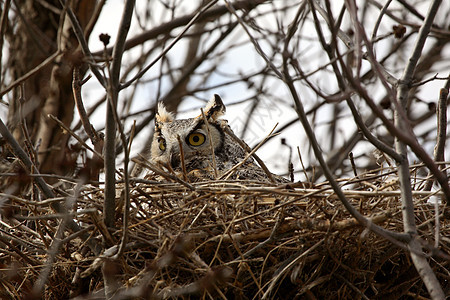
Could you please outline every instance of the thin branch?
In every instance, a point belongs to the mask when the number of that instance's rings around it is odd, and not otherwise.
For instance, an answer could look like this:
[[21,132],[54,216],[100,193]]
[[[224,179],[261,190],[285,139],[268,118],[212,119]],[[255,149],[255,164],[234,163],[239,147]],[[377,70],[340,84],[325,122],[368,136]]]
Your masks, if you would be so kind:
[[388,0],[385,4],[381,10],[376,22],[374,26],[374,27],[372,34],[371,39],[373,42],[376,38],[378,29],[382,19],[386,12],[388,8],[392,1],[393,0]]
[[[433,0],[430,6],[424,22],[419,31],[414,48],[399,82],[397,92],[397,99],[400,105],[395,111],[394,117],[395,125],[400,129],[404,130],[408,125],[402,115],[406,109],[409,91],[416,65],[421,55],[423,47],[430,31],[435,16],[442,0]],[[400,162],[399,167],[400,188],[402,193],[402,210],[404,230],[413,235],[417,235],[417,230],[415,222],[414,205],[412,199],[410,177],[406,144],[398,138],[396,138],[396,149],[398,153],[404,156],[404,160]],[[416,254],[416,251],[422,251],[422,247],[416,238],[410,241],[409,246],[413,251],[410,252],[412,260],[432,299],[444,299],[445,297],[443,290],[437,278],[430,265],[424,256]],[[446,178],[443,188],[448,187],[448,182]],[[450,203],[450,197],[448,197],[446,202]]]
[[[252,150],[244,141],[243,141],[232,132],[229,128],[227,124],[222,124],[225,125],[220,127],[225,131],[226,135],[227,134],[236,142],[246,151],[251,154]],[[258,163],[268,177],[269,179],[272,183],[276,183],[276,181],[273,176],[273,174],[272,174],[264,163],[254,151],[252,155],[252,156]],[[276,135],[276,133],[266,138],[266,140],[267,140]]]
[[[115,257],[117,258],[122,255],[128,240],[128,228],[130,201],[128,164],[129,162],[129,153],[127,145],[127,140],[124,133],[123,126],[118,117],[117,108],[119,90],[119,83],[120,73],[126,38],[128,34],[135,5],[135,0],[127,0],[122,16],[115,45],[113,50],[111,71],[108,89],[108,101],[106,117],[106,125],[105,158],[104,162],[105,170],[105,189],[104,212],[104,222],[107,227],[114,227],[115,219],[115,153],[116,123],[119,128],[119,133],[123,147],[124,155],[124,166],[123,170],[124,178],[124,196],[125,202],[123,224],[124,229],[118,251]],[[113,295],[108,294],[105,296],[110,297]]]
[[50,56],[40,64],[13,82],[7,87],[0,92],[0,97],[1,97],[10,91],[15,87],[34,75],[49,64],[53,62],[61,53],[59,49],[55,52],[55,53]]
[[224,1],[227,7],[230,11],[237,19],[239,23],[242,27],[248,36],[258,54],[263,58],[271,70],[282,80],[283,76],[281,72],[279,72],[278,68],[274,66],[274,65],[264,52],[257,41],[251,34],[248,29],[245,23],[242,19],[237,13],[234,7],[229,1],[225,0]]
[[278,124],[278,122],[266,137],[265,139],[264,139],[247,154],[244,159],[235,165],[229,170],[223,174],[221,176],[219,179],[223,179],[226,180],[254,154],[267,140],[268,138],[272,136],[274,131],[276,128]]
[[152,171],[156,174],[161,176],[165,178],[171,179],[172,181],[177,182],[183,185],[191,190],[195,190],[196,188],[192,185],[191,184],[184,181],[179,178],[178,177],[163,171],[149,162],[143,157],[141,155],[141,160],[136,159],[132,159],[132,161],[138,164],[141,164]]
[[[43,268],[33,287],[33,295],[39,296],[43,294],[48,278],[54,265],[56,261],[56,257],[58,254],[61,248],[65,230],[69,223],[72,221],[71,216],[68,212],[64,212],[62,218],[62,219],[55,234],[50,248],[47,254],[48,256]],[[74,195],[66,199],[66,202],[71,202],[75,201],[79,196],[83,183],[79,182],[76,186],[74,191]]]
[[[145,32],[137,35],[131,38],[126,42],[125,47],[125,51],[141,45],[146,41],[154,39],[162,34],[166,34],[179,27],[184,26],[190,22],[197,14],[197,12],[174,19],[170,21]],[[221,5],[223,6],[218,6],[211,9],[202,14],[202,15],[196,20],[200,22],[205,20],[218,19],[222,15],[228,12],[227,6]],[[256,7],[261,4],[268,2],[268,0],[243,0],[234,2],[234,7],[239,9],[243,8],[246,10],[250,10]],[[96,56],[102,55],[104,51],[99,51],[99,52],[92,53]],[[108,48],[107,50],[108,54],[112,52],[112,48]]]
[[100,141],[100,139],[97,133],[90,122],[85,109],[84,106],[81,95],[81,88],[82,84],[79,77],[80,73],[78,67],[74,67],[73,74],[72,88],[76,106],[77,107],[81,122],[86,133],[90,139],[94,146]]
[[49,114],[48,117],[52,120],[56,122],[62,129],[66,131],[73,137],[83,146],[88,150],[92,152],[98,158],[103,160],[102,154],[94,149],[93,149],[87,144],[74,132],[66,125],[60,120],[58,118],[51,114]]
[[60,0],[61,5],[67,10],[67,14],[71,23],[73,30],[81,48],[84,54],[88,59],[90,68],[93,74],[94,74],[101,85],[106,88],[106,80],[100,72],[94,63],[95,61],[87,43],[83,30],[71,8],[68,4],[71,1],[65,0]]
[[[439,96],[438,104],[437,109],[437,139],[435,148],[434,153],[434,161],[439,162],[445,162],[445,148],[447,133],[447,105],[449,90],[445,88],[441,88]],[[428,191],[432,188],[434,181],[431,177],[432,173],[429,171],[428,176],[426,176],[430,178],[423,189]],[[444,163],[444,165],[440,165],[440,167],[443,171],[446,168]],[[442,172],[446,174],[446,170]]]
[[200,9],[183,29],[171,43],[149,64],[135,75],[135,76],[128,81],[120,85],[120,89],[128,88],[132,83],[140,78],[152,67],[173,48],[173,47],[185,34],[191,26],[199,20],[203,13],[217,2],[217,0],[213,0],[205,6]]
[[[403,234],[392,232],[385,229],[374,224],[355,209],[348,200],[336,181],[331,171],[325,161],[323,156],[315,134],[307,118],[302,102],[301,102],[289,72],[288,65],[288,51],[287,51],[290,39],[286,38],[283,53],[283,75],[284,81],[288,88],[294,101],[296,111],[299,117],[299,119],[312,146],[314,153],[322,168],[325,176],[340,200],[353,217],[370,230],[387,239],[393,241],[407,241],[410,239]],[[288,37],[293,36],[293,33],[288,32],[286,36]],[[291,30],[295,31],[296,27],[291,27]]]
[[182,169],[183,177],[183,179],[187,182],[188,180],[186,168],[185,161],[184,151],[183,146],[181,139],[179,135],[177,135],[177,139],[180,151],[180,161]]

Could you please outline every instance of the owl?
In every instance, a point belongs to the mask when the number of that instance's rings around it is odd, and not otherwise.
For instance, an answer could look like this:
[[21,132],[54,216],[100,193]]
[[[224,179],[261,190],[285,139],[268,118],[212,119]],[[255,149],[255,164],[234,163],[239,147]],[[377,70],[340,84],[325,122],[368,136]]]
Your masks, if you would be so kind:
[[[224,114],[226,109],[220,96],[216,94],[208,103],[201,114],[195,118],[181,119],[175,119],[173,114],[167,111],[163,103],[159,103],[155,121],[155,127],[151,150],[151,162],[179,175],[185,173],[190,181],[194,181],[222,179],[255,180],[265,182],[270,182],[269,178],[265,171],[257,165],[244,149],[228,132],[232,132],[228,125],[227,121],[219,118]],[[276,183],[289,182],[283,177],[272,175]],[[230,170],[238,164],[240,164],[236,169]]]

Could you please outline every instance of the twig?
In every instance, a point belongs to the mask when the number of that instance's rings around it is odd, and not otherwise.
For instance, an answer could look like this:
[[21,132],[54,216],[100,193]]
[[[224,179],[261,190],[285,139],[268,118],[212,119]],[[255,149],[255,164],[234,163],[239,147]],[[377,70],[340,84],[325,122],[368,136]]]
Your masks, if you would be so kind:
[[[124,9],[112,57],[111,76],[109,84],[109,91],[107,117],[107,125],[106,132],[109,132],[109,145],[115,145],[115,126],[111,126],[112,123],[117,123],[124,153],[124,166],[123,170],[124,178],[124,197],[125,201],[123,215],[123,225],[122,238],[117,252],[113,259],[121,258],[128,240],[128,231],[130,203],[130,193],[129,172],[128,168],[129,160],[129,152],[126,138],[124,133],[123,126],[118,117],[117,108],[119,88],[119,83],[121,64],[125,46],[126,38],[131,24],[131,20],[135,5],[135,0],[127,0]],[[105,171],[105,203],[104,207],[105,211],[105,225],[110,226],[114,226],[115,201],[115,177],[110,175],[113,174],[115,169],[115,157],[109,157],[110,161],[106,161],[106,154],[105,157],[105,168],[109,167],[108,178]],[[107,298],[112,297],[116,289],[110,291],[105,294]],[[107,184],[110,189],[110,193],[107,198],[106,191]],[[115,150],[110,152],[115,154]],[[106,280],[105,282],[105,291],[106,289]]]
[[177,140],[179,145],[180,153],[180,161],[182,169],[183,177],[183,179],[187,182],[188,180],[186,168],[185,161],[184,151],[183,146],[181,139],[179,135],[177,135]]
[[[350,214],[370,230],[387,239],[393,242],[404,240],[405,235],[389,231],[374,224],[360,213],[348,200],[336,181],[331,171],[325,161],[323,156],[315,134],[308,120],[302,103],[299,97],[295,86],[289,73],[287,51],[290,39],[286,39],[283,54],[283,76],[285,84],[287,85],[294,101],[295,109],[299,117],[299,119],[309,139],[315,155],[321,166],[325,176],[329,182],[338,197]],[[287,36],[293,36],[293,33],[288,32]],[[293,26],[291,30],[295,31],[297,29]]]
[[132,83],[140,78],[152,67],[163,57],[167,54],[172,47],[181,39],[192,25],[197,22],[201,15],[207,10],[215,4],[218,0],[213,0],[206,5],[201,8],[192,18],[189,22],[177,36],[159,55],[149,64],[140,71],[132,78],[127,82],[120,85],[120,89],[128,88]]
[[[72,86],[76,107],[77,107],[81,122],[84,128],[86,133],[90,139],[94,146],[98,143],[100,139],[89,120],[85,109],[83,103],[81,95],[81,89],[82,83],[79,77],[80,73],[79,72],[79,67],[75,66],[73,72],[73,77]],[[84,82],[90,78],[88,77]]]
[[[107,89],[108,95],[108,102],[106,114],[105,141],[104,165],[105,169],[105,186],[104,217],[104,221],[107,227],[114,227],[115,219],[115,189],[116,153],[115,149],[116,145],[116,125],[118,125],[120,136],[124,150],[124,188],[125,206],[128,207],[129,203],[129,185],[128,170],[129,154],[127,150],[127,145],[123,130],[122,125],[118,117],[117,108],[119,88],[119,82],[122,59],[124,51],[126,38],[131,24],[131,20],[135,4],[135,0],[127,0],[123,11],[115,45],[113,50],[111,70],[110,78]],[[121,245],[127,244],[125,240],[127,236],[125,231]],[[117,253],[121,254],[123,250],[122,245]],[[128,218],[126,218],[122,221],[127,222]]]
[[[137,35],[131,38],[127,41],[125,46],[125,50],[129,50],[137,46],[141,45],[145,42],[154,39],[163,34],[166,34],[171,31],[178,27],[185,26],[196,16],[198,12],[176,18],[168,22]],[[199,16],[197,20],[199,22],[206,20],[214,20],[219,19],[221,15],[223,15],[229,11],[224,5],[220,5],[212,8],[206,11]],[[237,8],[245,8],[246,10],[250,10],[256,7],[261,4],[268,2],[268,0],[254,0],[250,1],[246,0],[237,1],[233,4]],[[102,55],[103,51],[92,53],[95,55]],[[112,48],[108,48],[106,52],[110,53],[112,52]]]
[[161,170],[149,162],[145,160],[145,158],[141,156],[141,160],[136,159],[132,159],[133,162],[144,165],[147,168],[151,170],[158,175],[168,178],[183,185],[187,187],[191,190],[195,190],[196,188],[192,185],[171,174],[168,173]]
[[349,152],[349,157],[351,164],[354,174],[355,177],[358,177],[357,170],[354,160],[353,152]]
[[242,255],[242,259],[250,256],[258,250],[264,247],[268,244],[273,242],[275,239],[283,220],[283,212],[280,208],[279,215],[275,224],[272,229],[268,238]]
[[[72,85],[73,93],[75,101],[79,114],[81,122],[84,128],[86,133],[94,146],[95,151],[101,154],[103,151],[103,139],[98,135],[93,126],[90,122],[84,107],[81,94],[81,87],[88,79],[89,81],[90,75],[85,79],[82,82],[79,77],[79,67],[75,65],[73,72],[73,78]],[[94,181],[98,181],[99,177],[99,170],[101,165],[103,165],[103,157],[97,155],[92,158],[92,163],[90,166],[90,180]]]
[[59,50],[50,56],[40,64],[28,72],[24,75],[17,79],[13,82],[7,87],[0,92],[0,97],[1,97],[7,93],[15,87],[34,75],[49,64],[53,62],[61,53]]
[[94,154],[100,159],[103,159],[101,153],[98,152],[94,149],[93,149],[87,144],[74,132],[61,121],[58,118],[51,114],[49,114],[48,117],[52,120],[56,122],[62,129],[66,131],[72,136],[83,146]]
[[290,261],[289,262],[276,276],[271,279],[269,287],[267,289],[264,294],[263,294],[261,299],[267,299],[274,288],[277,281],[281,279],[285,274],[287,272],[294,266],[296,265],[299,260],[308,255],[321,245],[325,240],[326,239],[321,239],[316,243],[305,251],[299,252],[297,256]]
[[377,35],[377,32],[382,19],[392,1],[393,0],[388,0],[384,5],[382,9],[381,10],[376,22],[372,33],[371,40],[374,41]]
[[87,42],[82,28],[77,19],[70,6],[66,5],[72,1],[64,0],[60,0],[61,5],[63,6],[66,11],[72,26],[73,30],[81,48],[84,54],[88,58],[89,66],[93,74],[94,74],[101,85],[106,88],[106,80],[100,72],[94,62],[95,62],[92,54],[90,50]]
[[[62,239],[67,226],[69,222],[73,221],[70,214],[67,212],[64,213],[61,221],[55,234],[50,248],[48,251],[48,256],[43,269],[40,274],[35,283],[32,291],[33,295],[42,295],[47,281],[57,257],[58,254],[62,245]],[[68,202],[74,201],[78,198],[83,184],[81,182],[76,185],[74,192],[74,195],[65,200]]]
[[[243,141],[232,132],[229,128],[227,124],[223,123],[222,125],[221,123],[221,127],[231,138],[232,136],[233,140],[237,142],[243,149],[249,153],[251,153],[252,149]],[[258,163],[260,167],[261,167],[272,183],[276,183],[276,181],[273,176],[273,174],[272,174],[264,163],[254,151],[252,155],[252,156]],[[275,135],[276,134],[266,137],[265,141],[266,141]],[[264,140],[260,142],[261,143],[265,142],[264,141]]]
[[[445,149],[447,126],[447,99],[449,94],[449,90],[443,87],[440,91],[437,109],[437,139],[435,148],[434,153],[434,161],[439,162],[445,162]],[[435,180],[431,178],[432,174],[429,170],[428,176],[426,176],[430,178],[425,185],[424,190],[429,191],[432,187]],[[445,169],[445,164],[439,166],[443,170]]]
[[[429,9],[424,22],[420,29],[412,52],[401,78],[398,83],[397,96],[400,106],[395,110],[394,119],[395,124],[399,129],[404,130],[408,125],[402,115],[406,109],[407,105],[409,91],[416,65],[421,55],[423,47],[430,31],[435,16],[442,0],[433,0],[430,5]],[[407,151],[406,144],[397,137],[395,142],[397,152],[405,158],[399,164],[399,168],[400,188],[402,192],[402,210],[404,230],[413,236],[417,234],[417,230],[415,222],[414,205],[412,201],[410,177],[407,155]],[[443,290],[437,278],[430,265],[424,256],[416,254],[416,252],[422,252],[422,247],[415,237],[408,243],[411,250],[410,254],[415,267],[433,299],[444,299],[445,297]],[[448,182],[445,178],[445,183],[441,184],[442,188],[448,192]],[[450,203],[450,195],[447,195],[447,203]]]
[[266,137],[263,141],[261,141],[258,145],[253,148],[251,152],[249,152],[243,160],[235,165],[229,170],[223,174],[221,175],[219,179],[224,179],[226,180],[240,167],[260,148],[267,140],[272,134],[276,127],[277,127],[278,124],[278,122]]
[[226,6],[230,11],[237,19],[239,23],[242,27],[248,36],[258,54],[264,59],[266,63],[275,74],[282,80],[283,76],[281,72],[276,68],[272,62],[267,56],[262,49],[256,39],[252,36],[247,27],[242,19],[237,13],[234,7],[229,1],[225,0],[224,1],[226,5]]
[[100,0],[96,5],[96,6],[92,15],[88,23],[84,29],[84,35],[86,38],[90,37],[91,34],[94,27],[97,23],[99,17],[106,2],[106,0]]
[[304,173],[306,182],[308,182],[309,185],[312,185],[312,183],[309,178],[304,164],[303,161],[299,146],[297,146],[297,150],[300,162],[302,167],[303,173]]

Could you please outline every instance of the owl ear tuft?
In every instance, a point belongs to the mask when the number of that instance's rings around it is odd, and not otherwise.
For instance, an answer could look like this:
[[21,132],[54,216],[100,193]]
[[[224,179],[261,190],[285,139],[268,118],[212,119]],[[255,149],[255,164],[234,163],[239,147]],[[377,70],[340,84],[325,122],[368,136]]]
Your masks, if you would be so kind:
[[215,121],[221,116],[225,113],[226,109],[220,96],[216,94],[214,94],[214,95],[205,107],[204,112],[207,119],[211,121]]
[[172,113],[168,112],[163,102],[159,102],[157,107],[156,122],[171,122],[174,120],[174,116]]

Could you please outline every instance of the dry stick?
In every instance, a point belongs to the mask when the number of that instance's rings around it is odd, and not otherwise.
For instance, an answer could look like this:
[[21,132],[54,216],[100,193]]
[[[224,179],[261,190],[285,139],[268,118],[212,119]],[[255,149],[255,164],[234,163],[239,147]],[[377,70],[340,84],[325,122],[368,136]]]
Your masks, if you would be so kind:
[[[122,59],[124,51],[126,38],[131,25],[131,21],[135,5],[135,0],[127,0],[125,6],[120,24],[116,42],[113,50],[111,72],[108,90],[109,88],[108,106],[106,118],[106,131],[108,135],[106,144],[113,147],[113,151],[110,151],[107,161],[105,154],[105,198],[104,209],[109,215],[104,217],[106,226],[114,226],[115,214],[115,139],[116,123],[117,123],[124,153],[124,192],[125,204],[123,216],[123,227],[122,238],[117,252],[113,259],[117,259],[123,254],[128,238],[129,211],[130,207],[130,192],[128,166],[129,160],[129,152],[127,146],[127,142],[122,125],[118,116],[117,110],[118,96],[120,83],[119,82]],[[108,291],[107,287],[108,275],[105,279],[105,294],[108,298],[112,297],[116,290],[115,287]],[[107,185],[109,194],[107,198],[106,191]]]
[[354,161],[354,157],[353,152],[350,152],[349,155],[348,154],[351,163],[352,169],[356,178],[358,177],[357,169]]
[[[237,142],[243,149],[249,153],[251,153],[252,149],[243,141],[233,133],[230,129],[227,124],[223,123],[222,125],[221,123],[221,127],[231,138],[232,136],[233,140]],[[273,174],[269,171],[267,167],[264,163],[254,151],[252,155],[266,174],[272,183],[276,183],[276,181],[273,176]],[[272,134],[270,137],[266,138],[266,141],[273,136]]]
[[209,123],[203,110],[203,108],[201,108],[201,114],[206,127],[209,141],[210,151],[211,151],[213,167],[215,179],[219,178],[218,177],[217,167],[215,155],[214,147],[210,130],[209,125]]
[[282,278],[285,274],[287,272],[299,262],[300,260],[308,255],[321,245],[325,240],[326,239],[322,239],[316,243],[305,251],[302,252],[290,262],[275,276],[271,279],[271,282],[269,286],[264,294],[261,299],[267,299],[270,295],[270,294],[275,287],[276,282]]
[[304,173],[306,182],[308,182],[308,183],[310,187],[312,186],[312,182],[310,180],[308,175],[304,164],[303,161],[299,146],[297,146],[297,150],[300,162],[302,167],[303,173]]
[[[402,130],[409,126],[401,115],[406,109],[408,99],[409,87],[412,81],[415,68],[420,57],[426,40],[430,31],[433,21],[442,0],[433,0],[426,15],[425,20],[419,31],[416,42],[403,74],[398,83],[397,94],[397,100],[400,104],[395,111],[394,118],[395,125]],[[407,155],[407,145],[397,137],[395,141],[397,153],[398,151],[405,159],[399,163],[399,168],[400,188],[402,192],[402,207],[403,223],[405,232],[413,236],[417,236],[417,230],[415,222],[414,205],[412,199],[409,166]],[[417,238],[413,238],[408,244],[411,249],[410,254],[414,265],[425,285],[432,299],[446,299],[443,290],[433,270],[424,255],[416,254],[416,251],[423,251],[420,243]],[[450,203],[450,197],[446,199]],[[448,188],[448,181],[446,183]]]
[[71,8],[68,4],[71,1],[64,0],[66,1],[60,0],[61,4],[66,10],[74,32],[83,53],[88,58],[89,66],[92,72],[96,77],[100,84],[105,88],[107,87],[106,80],[100,72],[98,68],[94,63],[95,61],[91,52],[89,48],[88,43],[85,38],[83,30]]
[[[0,133],[6,141],[7,141],[16,157],[21,161],[24,166],[24,169],[29,173],[33,172],[38,174],[34,179],[34,180],[46,198],[55,198],[55,194],[52,191],[47,184],[39,174],[36,168],[20,145],[17,142],[7,128],[0,118]],[[82,229],[73,220],[67,221],[67,227],[76,232]],[[58,203],[52,203],[52,207],[59,213],[66,213],[64,207]],[[88,244],[92,250],[96,253],[98,252],[96,245],[92,243]],[[87,235],[82,237],[87,239]]]
[[[90,78],[89,76],[84,80],[80,82],[79,73],[79,67],[75,65],[73,72],[73,79],[72,84],[73,94],[76,106],[78,110],[81,122],[96,151],[101,154],[103,150],[103,140],[99,136],[90,122],[83,104],[81,93],[81,86]],[[99,177],[99,172],[100,166],[103,161],[103,157],[99,156],[94,156],[92,160],[92,167],[90,173],[90,180],[98,181]]]
[[[362,119],[358,109],[350,97],[346,98],[346,102],[352,113],[352,115],[356,123],[367,139],[377,148],[381,151],[387,154],[396,160],[402,158],[391,147],[383,142],[373,135],[367,127]],[[336,58],[332,51],[328,48],[323,34],[314,8],[313,9],[313,0],[310,0],[310,4],[313,15],[315,22],[316,29],[323,48],[327,53],[329,57],[332,62],[331,64],[333,68],[339,86],[342,90],[346,90],[346,84],[337,65]],[[332,41],[335,45],[334,49],[339,50],[334,39],[335,35],[332,35]],[[342,56],[338,55],[337,59],[342,61]],[[347,69],[344,65],[343,68],[345,72]],[[327,18],[327,23],[331,23]],[[318,6],[314,6],[316,8]]]
[[[352,74],[346,67],[341,56],[338,56],[340,63],[343,67],[343,71],[346,72],[348,82],[350,82],[352,86],[361,98],[363,98],[374,114],[375,113],[379,119],[380,118],[385,126],[391,134],[410,147],[413,152],[424,162],[427,167],[435,176],[446,196],[447,203],[450,203],[450,187],[445,174],[440,171],[435,162],[427,153],[419,143],[416,138],[412,130],[408,125],[408,121],[404,111],[402,108],[398,108],[399,104],[395,100],[394,103],[397,108],[396,112],[403,118],[406,129],[400,129],[389,119],[385,115],[378,106],[373,101],[366,90],[360,86],[359,81],[355,80]],[[391,95],[392,99],[397,99],[391,88],[387,86],[387,82],[391,83],[385,76],[383,68],[376,60],[373,52],[371,46],[367,46],[367,56],[373,68],[382,79],[381,81],[387,90]],[[362,29],[360,32],[366,44],[371,45]],[[396,161],[401,161],[403,157],[397,153],[399,159]],[[361,23],[357,23],[358,26],[362,27]]]
[[120,89],[123,89],[131,85],[132,83],[140,78],[152,67],[163,57],[167,54],[167,53],[185,34],[188,30],[199,18],[203,13],[217,2],[217,0],[213,0],[196,13],[189,22],[183,29],[182,31],[152,62],[140,71],[132,78],[127,82],[120,85]]
[[141,154],[140,156],[141,160],[140,160],[133,158],[132,161],[137,164],[141,164],[155,173],[166,178],[170,179],[183,185],[191,190],[195,190],[196,188],[192,185],[171,174],[170,174],[159,169],[159,168],[148,162],[146,160]]
[[80,118],[80,120],[84,128],[86,133],[90,139],[94,146],[101,140],[90,122],[85,109],[83,103],[81,95],[81,88],[82,84],[80,80],[79,73],[79,67],[74,67],[73,74],[73,79],[72,84],[73,94]]
[[[296,111],[308,137],[311,143],[314,153],[322,168],[325,176],[329,182],[338,197],[345,207],[352,215],[356,219],[369,229],[381,236],[382,236],[394,243],[398,244],[398,241],[410,241],[410,235],[400,233],[392,232],[385,229],[374,224],[358,211],[348,200],[335,179],[333,174],[326,163],[314,132],[308,120],[302,102],[301,102],[296,89],[289,72],[287,58],[288,51],[287,51],[290,38],[286,38],[283,54],[283,80],[289,89],[294,101]],[[293,25],[288,33],[286,37],[292,37],[296,29]]]
[[0,92],[0,97],[1,97],[10,91],[15,87],[23,82],[38,72],[43,68],[54,61],[61,53],[59,49],[58,51],[57,51],[53,54],[36,67],[13,82],[7,87]]
[[75,133],[66,125],[56,117],[54,115],[50,114],[47,115],[47,116],[58,124],[62,129],[66,131],[73,137],[83,146],[87,149],[89,150],[98,157],[102,159],[102,155],[94,149],[93,149],[88,145]]
[[242,161],[233,166],[230,170],[221,175],[222,176],[218,179],[224,179],[226,180],[241,166],[263,145],[272,134],[276,127],[277,127],[278,123],[274,126],[274,127],[266,137],[266,138],[262,141],[249,152]]
[[180,161],[182,169],[183,177],[184,180],[187,181],[188,181],[186,168],[185,163],[184,151],[183,146],[181,139],[179,135],[177,135],[177,140],[179,145],[180,153]]
[[[447,121],[447,99],[449,94],[449,90],[445,88],[441,88],[440,91],[437,109],[437,140],[434,153],[434,160],[437,162],[445,162],[445,145],[446,141]],[[423,190],[430,191],[434,183],[434,179],[431,179],[433,173],[429,172],[427,177],[430,177],[425,186]],[[445,164],[439,166],[441,169],[445,169]],[[450,83],[450,80],[446,81]]]
[[275,224],[271,230],[269,236],[262,242],[248,251],[243,254],[241,254],[242,259],[243,259],[250,256],[257,251],[257,250],[262,248],[276,240],[276,236],[281,225],[283,220],[283,209],[282,207],[278,213],[280,213],[279,214]]
[[392,1],[393,0],[388,0],[385,4],[381,10],[376,22],[374,26],[374,27],[372,34],[371,39],[373,42],[376,38],[378,29],[382,19],[386,12],[388,8]]
[[[32,292],[34,296],[42,295],[47,281],[58,254],[62,245],[62,240],[64,236],[64,232],[69,223],[73,221],[69,213],[64,211],[61,222],[55,234],[50,248],[48,251],[48,256],[43,268],[33,287]],[[76,186],[74,190],[74,195],[70,197],[73,198],[72,201],[76,201],[80,194],[81,189],[83,184],[80,181]],[[69,202],[69,198],[65,201]]]
[[242,19],[237,13],[235,9],[232,4],[228,1],[224,0],[226,6],[229,10],[237,19],[239,23],[246,33],[250,38],[250,40],[253,44],[257,52],[265,61],[270,69],[282,80],[283,76],[264,52],[257,41],[253,38],[246,26],[244,21]]

